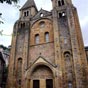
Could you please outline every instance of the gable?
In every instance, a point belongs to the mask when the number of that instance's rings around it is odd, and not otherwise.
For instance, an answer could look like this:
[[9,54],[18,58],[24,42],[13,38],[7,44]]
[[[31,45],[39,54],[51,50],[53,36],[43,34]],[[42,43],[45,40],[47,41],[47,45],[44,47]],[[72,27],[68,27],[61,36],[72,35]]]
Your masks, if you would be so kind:
[[32,66],[38,64],[42,64],[40,65],[46,64],[55,68],[58,67],[56,65],[50,62],[44,58],[40,56],[32,63],[31,64],[27,70],[32,67]]
[[35,19],[43,18],[49,16],[53,15],[52,14],[51,12],[41,9],[32,19],[34,20]]
[[33,6],[34,7],[37,9],[36,5],[35,4],[34,0],[27,0],[27,1],[20,10],[22,10]]

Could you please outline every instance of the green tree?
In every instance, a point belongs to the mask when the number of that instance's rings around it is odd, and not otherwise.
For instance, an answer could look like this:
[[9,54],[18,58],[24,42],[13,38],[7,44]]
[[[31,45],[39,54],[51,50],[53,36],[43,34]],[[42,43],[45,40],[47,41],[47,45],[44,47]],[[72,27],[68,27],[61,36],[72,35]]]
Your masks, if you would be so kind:
[[[17,8],[21,7],[18,5],[17,4],[19,0],[0,0],[0,3],[4,4],[2,3],[7,2],[5,3],[10,4],[14,3]],[[0,18],[2,18],[2,13],[0,11]],[[3,24],[4,22],[0,20],[0,24]]]
[[0,3],[2,3],[6,2],[7,4],[18,3],[19,0],[0,0]]
[[4,50],[9,49],[3,45],[0,45],[0,48],[3,48]]

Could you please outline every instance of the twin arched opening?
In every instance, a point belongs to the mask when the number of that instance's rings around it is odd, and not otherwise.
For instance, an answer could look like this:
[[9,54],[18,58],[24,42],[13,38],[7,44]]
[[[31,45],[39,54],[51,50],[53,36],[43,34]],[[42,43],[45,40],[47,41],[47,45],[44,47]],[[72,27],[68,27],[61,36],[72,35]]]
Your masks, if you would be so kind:
[[[49,32],[45,32],[44,37],[44,39],[46,43],[49,42]],[[39,44],[40,42],[40,36],[41,35],[37,34],[35,36],[35,44]]]

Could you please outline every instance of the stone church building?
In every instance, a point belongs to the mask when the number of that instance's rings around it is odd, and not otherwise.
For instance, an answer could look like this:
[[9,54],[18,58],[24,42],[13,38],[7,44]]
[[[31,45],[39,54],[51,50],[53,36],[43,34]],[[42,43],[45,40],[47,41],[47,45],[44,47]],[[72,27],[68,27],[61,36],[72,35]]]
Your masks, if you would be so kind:
[[50,12],[42,9],[38,11],[35,3],[34,0],[27,0],[27,1],[20,10],[20,16],[19,18],[14,25],[12,41],[12,45],[10,57],[9,66],[9,70],[7,84],[7,88],[88,88],[88,66],[85,53],[83,41],[80,26],[76,8],[73,5],[71,0],[51,0],[52,4],[52,9]]

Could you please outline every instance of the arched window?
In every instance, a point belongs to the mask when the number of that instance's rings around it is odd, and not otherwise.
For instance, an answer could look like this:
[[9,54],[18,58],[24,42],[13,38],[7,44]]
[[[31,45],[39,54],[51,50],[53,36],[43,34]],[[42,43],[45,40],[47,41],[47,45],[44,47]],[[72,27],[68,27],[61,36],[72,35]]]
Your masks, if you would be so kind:
[[42,13],[40,13],[40,17],[43,17],[45,15]]
[[39,44],[39,34],[36,34],[35,37],[35,44]]
[[42,21],[39,23],[40,27],[40,28],[44,28],[45,27],[45,23],[46,22]]
[[66,17],[66,12],[60,12],[58,16],[60,17],[58,18]]
[[21,22],[21,27],[22,29],[23,25]]
[[70,54],[71,53],[67,52],[64,54],[65,58],[66,61],[70,61]]
[[72,83],[70,81],[68,84],[68,88],[73,88],[72,85]]
[[71,65],[71,56],[69,52],[65,52],[64,56],[65,58],[65,63],[67,72],[70,73],[68,72],[72,70]]
[[61,6],[61,1],[59,0],[58,2],[58,6]]
[[28,15],[30,14],[29,11],[25,11],[27,12],[24,12],[24,17],[30,16]]
[[46,32],[45,35],[45,42],[49,42],[49,32]]
[[29,11],[27,11],[27,16],[29,16]]
[[18,81],[18,85],[21,86],[21,82],[22,74],[22,58],[18,58],[18,61],[17,66],[18,66],[17,71]]
[[25,23],[21,23],[21,28],[24,28],[25,27]]
[[64,5],[64,0],[58,0],[58,6],[60,6]]
[[64,0],[62,0],[62,5],[64,5]]

